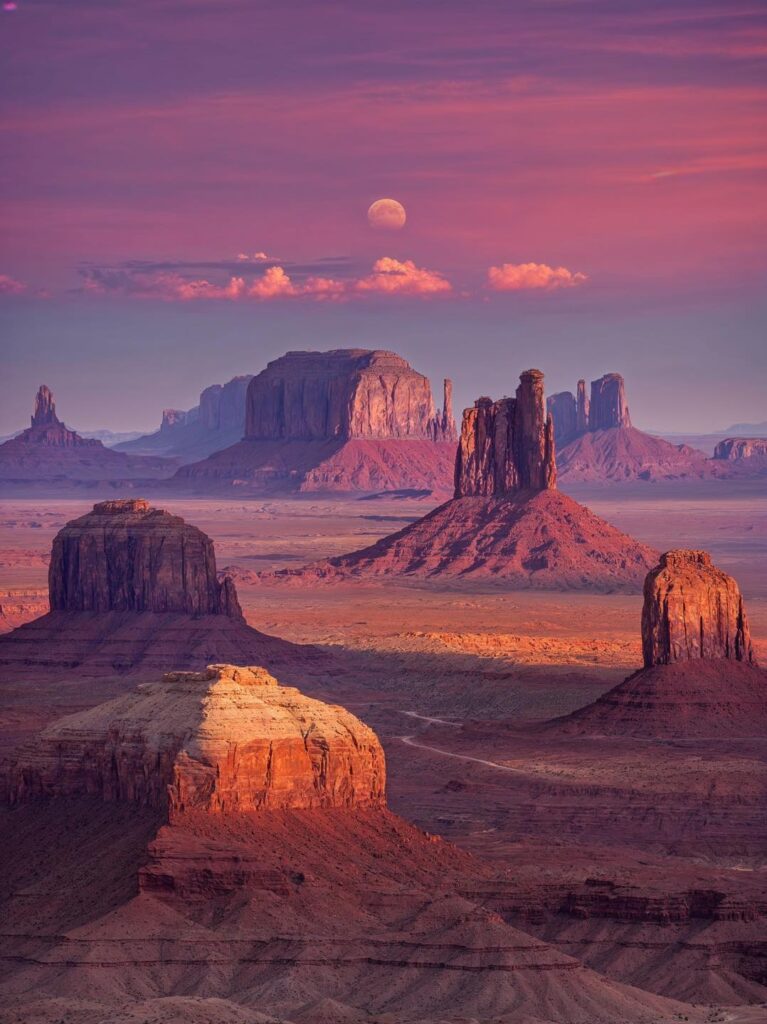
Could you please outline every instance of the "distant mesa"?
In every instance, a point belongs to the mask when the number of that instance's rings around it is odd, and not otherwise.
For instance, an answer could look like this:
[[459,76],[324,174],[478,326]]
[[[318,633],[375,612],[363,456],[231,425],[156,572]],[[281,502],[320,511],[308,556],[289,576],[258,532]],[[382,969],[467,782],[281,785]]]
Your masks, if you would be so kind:
[[685,445],[677,445],[639,430],[632,425],[623,377],[617,373],[609,373],[591,382],[589,398],[585,380],[579,380],[575,394],[567,391],[552,394],[548,400],[548,410],[552,418],[558,451],[559,472],[562,483],[646,480],[701,479],[721,474],[704,453]]
[[188,410],[169,408],[163,409],[159,430],[116,446],[116,450],[137,454],[175,457],[185,462],[198,460],[240,441],[244,435],[247,388],[253,375],[239,375],[224,384],[213,384],[200,393],[198,405]]
[[435,409],[429,379],[417,372],[402,357],[384,350],[342,349],[325,352],[290,352],[269,364],[247,387],[243,440],[200,461],[180,468],[173,485],[188,490],[232,490],[259,493],[334,492],[367,492],[417,490],[447,491],[451,486],[456,433],[452,410],[452,383],[445,379],[443,409]]
[[761,471],[767,474],[767,438],[761,437],[729,437],[716,444],[714,451],[714,459]]
[[245,623],[232,578],[218,576],[212,540],[201,530],[141,499],[121,499],[97,503],[91,512],[66,524],[54,539],[49,570],[49,613],[0,637],[0,664],[7,672],[23,668],[67,668],[106,674],[162,671],[172,667],[198,669],[214,659],[284,665],[288,662],[304,663],[319,659],[319,654],[262,634]]
[[455,465],[454,498],[401,531],[359,551],[322,561],[298,570],[284,570],[264,579],[294,581],[398,576],[416,579],[491,580],[511,587],[561,589],[639,590],[649,568],[657,561],[657,552],[625,535],[556,489],[557,467],[552,417],[546,415],[542,372],[530,369],[521,375],[515,397],[495,401],[481,397],[464,414]]
[[53,394],[49,386],[41,385],[37,393],[30,427],[0,446],[0,487],[5,491],[36,486],[64,488],[100,482],[118,482],[137,479],[149,480],[170,477],[178,464],[166,459],[132,457],[105,447],[100,440],[84,437],[69,428],[58,418]]
[[549,725],[555,732],[653,737],[767,736],[767,673],[756,665],[744,602],[735,580],[714,566],[707,551],[673,550],[662,555],[659,564],[646,576],[642,617],[643,668],[587,707]]

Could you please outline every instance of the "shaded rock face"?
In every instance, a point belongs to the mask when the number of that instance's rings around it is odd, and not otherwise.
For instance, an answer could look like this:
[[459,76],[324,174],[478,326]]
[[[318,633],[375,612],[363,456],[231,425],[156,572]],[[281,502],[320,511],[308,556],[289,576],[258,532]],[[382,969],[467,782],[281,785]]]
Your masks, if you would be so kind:
[[166,431],[171,430],[186,423],[187,417],[187,413],[182,410],[168,408],[163,410],[160,431]]
[[767,438],[750,438],[739,437],[725,439],[717,444],[714,451],[714,459],[738,462],[742,460],[755,459],[767,459]]
[[211,665],[202,672],[167,672],[160,683],[146,684],[128,694],[81,713],[60,719],[44,730],[34,745],[21,753],[11,771],[9,795],[12,802],[38,796],[96,795],[106,801],[123,801],[168,810],[170,818],[194,810],[212,813],[287,809],[385,807],[385,758],[376,734],[346,710],[307,697],[295,688],[281,686],[264,668]]
[[576,398],[572,393],[567,391],[553,394],[547,400],[547,409],[552,421],[557,444],[564,444],[576,436],[579,431],[578,425],[579,419]]
[[591,382],[591,398],[587,397],[585,379],[578,380],[576,396],[569,392],[559,392],[548,398],[548,411],[552,416],[557,444],[561,446],[587,433],[614,428],[627,428],[632,425],[626,400],[624,379],[619,373],[609,373]]
[[[444,414],[436,412],[428,379],[411,368],[406,360],[394,353],[380,350],[344,349],[325,352],[290,352],[269,364],[249,385],[247,400],[246,439],[251,440],[329,440],[410,438],[440,440],[456,437],[454,424],[446,423]],[[446,387],[446,401],[452,393]]]
[[586,383],[584,379],[580,379],[577,384],[577,398],[576,402],[577,410],[577,422],[576,427],[578,435],[588,430],[590,411],[590,402],[586,392]]
[[224,385],[214,385],[205,389],[200,395],[199,418],[202,425],[205,429],[213,431],[225,431],[240,430],[244,433],[246,413],[247,390],[253,375],[242,375],[233,378]]
[[704,658],[734,660],[753,664],[755,660],[743,600],[735,580],[714,566],[708,552],[695,550],[672,550],[662,555],[658,566],[648,574],[644,587],[644,603],[642,615],[642,638],[645,668]]
[[591,382],[591,392],[590,407],[588,416],[589,430],[593,431],[609,429],[615,427],[630,427],[631,423],[628,406],[626,400],[624,378],[618,373],[609,373]]
[[151,508],[143,499],[105,501],[94,506],[92,512],[67,524],[54,539],[49,572],[50,611],[130,612],[180,612],[195,615],[221,614],[240,618],[241,613],[232,581],[217,579],[213,543],[202,531],[165,511]]
[[510,495],[520,491],[538,492],[556,487],[556,467],[553,419],[545,410],[543,376],[540,370],[529,370],[521,375],[515,398],[504,398],[496,402],[485,396],[477,400],[473,408],[464,411],[455,471],[455,497]]

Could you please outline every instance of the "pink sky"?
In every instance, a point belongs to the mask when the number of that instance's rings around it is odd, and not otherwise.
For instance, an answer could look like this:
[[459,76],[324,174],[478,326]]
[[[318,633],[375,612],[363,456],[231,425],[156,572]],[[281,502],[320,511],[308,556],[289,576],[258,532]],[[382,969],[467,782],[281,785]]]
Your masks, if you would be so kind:
[[[753,302],[764,285],[767,153],[767,11],[758,3],[555,1],[524,2],[318,3],[253,4],[250,0],[145,0],[99,4],[87,1],[19,0],[16,10],[0,12],[3,58],[2,155],[4,237],[0,276],[19,285],[0,291],[0,301],[38,303],[102,301],[108,294],[138,302],[187,302],[191,296],[221,303],[265,299],[303,304],[428,301],[438,319],[449,304],[520,302],[520,292],[533,291],[546,316],[565,291],[578,290],[592,314],[627,307],[686,309],[692,301]],[[392,195],[408,209],[407,226],[397,234],[374,233],[364,217],[370,201]],[[273,260],[231,266],[242,253],[267,253]],[[382,259],[401,269],[381,274]]]

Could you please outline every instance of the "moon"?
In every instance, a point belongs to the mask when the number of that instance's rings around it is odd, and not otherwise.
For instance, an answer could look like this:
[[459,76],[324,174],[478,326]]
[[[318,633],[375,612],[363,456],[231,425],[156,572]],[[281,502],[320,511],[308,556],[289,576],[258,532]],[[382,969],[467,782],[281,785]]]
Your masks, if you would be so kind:
[[372,203],[368,210],[367,214],[369,225],[376,230],[394,231],[401,230],[406,222],[406,212],[404,206],[396,200],[391,198],[381,198]]

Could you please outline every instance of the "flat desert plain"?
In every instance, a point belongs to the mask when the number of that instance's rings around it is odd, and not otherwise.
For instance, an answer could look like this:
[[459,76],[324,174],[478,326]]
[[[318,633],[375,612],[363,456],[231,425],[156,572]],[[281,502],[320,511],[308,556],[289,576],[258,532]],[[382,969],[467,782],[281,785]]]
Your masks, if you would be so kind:
[[[347,707],[378,731],[387,755],[390,808],[429,832],[441,835],[497,867],[500,881],[486,895],[486,903],[516,924],[617,980],[686,1001],[742,1008],[716,1020],[757,1020],[767,987],[763,966],[764,919],[767,912],[767,786],[764,739],[716,737],[670,740],[556,734],[541,724],[591,702],[641,666],[640,629],[641,595],[525,591],[461,584],[279,582],[258,575],[363,547],[425,514],[434,505],[421,499],[312,500],[156,500],[214,538],[219,569],[231,569],[248,622],[262,631],[332,651],[334,671],[301,684],[306,693]],[[763,487],[708,484],[666,488],[651,486],[573,492],[573,496],[627,533],[657,548],[690,547],[709,550],[716,564],[739,581],[745,597],[758,659],[767,662],[767,509]],[[0,570],[4,629],[44,612],[47,562],[53,536],[65,522],[88,511],[92,500],[11,500],[0,506]],[[17,712],[26,729],[61,713],[54,688],[41,685]],[[107,680],[99,680],[86,700],[91,704],[116,692]],[[2,727],[13,732],[14,715]]]

